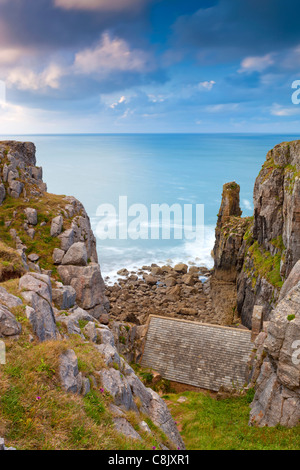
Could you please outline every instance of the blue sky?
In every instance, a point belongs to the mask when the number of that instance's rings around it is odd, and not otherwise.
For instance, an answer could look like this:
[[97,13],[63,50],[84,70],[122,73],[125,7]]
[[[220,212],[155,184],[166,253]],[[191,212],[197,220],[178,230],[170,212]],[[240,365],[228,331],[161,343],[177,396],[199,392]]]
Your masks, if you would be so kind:
[[0,0],[0,80],[5,83],[6,101],[0,88],[0,133],[48,133],[197,132],[233,132],[298,133],[300,119],[300,107],[291,102],[293,80],[300,80],[300,28],[298,24],[300,5],[298,0],[65,0]]

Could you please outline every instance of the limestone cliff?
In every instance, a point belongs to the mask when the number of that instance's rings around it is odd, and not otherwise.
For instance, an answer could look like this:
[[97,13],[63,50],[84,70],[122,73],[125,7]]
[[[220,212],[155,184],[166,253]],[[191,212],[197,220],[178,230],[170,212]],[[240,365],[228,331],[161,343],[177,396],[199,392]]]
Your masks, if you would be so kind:
[[[261,305],[264,309],[264,319],[267,320],[279,297],[280,290],[285,280],[300,256],[300,141],[279,144],[267,154],[267,158],[255,182],[253,198],[254,204],[254,217],[245,219],[239,217],[239,189],[231,187],[232,183],[224,186],[223,198],[216,230],[216,242],[214,250],[215,268],[215,276],[237,284],[237,311],[244,325],[251,329],[253,305]],[[224,213],[224,207],[231,207],[228,213]],[[231,198],[231,206],[227,203]]]

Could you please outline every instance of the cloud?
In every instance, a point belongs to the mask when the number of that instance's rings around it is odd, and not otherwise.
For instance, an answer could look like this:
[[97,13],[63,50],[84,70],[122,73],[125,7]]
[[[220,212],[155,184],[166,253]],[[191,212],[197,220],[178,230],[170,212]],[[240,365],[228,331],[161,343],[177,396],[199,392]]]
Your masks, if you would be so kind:
[[126,98],[125,96],[121,96],[121,98],[116,102],[112,103],[109,107],[113,109],[116,108],[119,104],[126,103]]
[[28,90],[35,91],[48,88],[54,89],[58,89],[60,85],[59,81],[61,77],[65,75],[66,72],[62,68],[55,64],[50,64],[43,72],[37,73],[27,68],[23,67],[15,68],[10,71],[6,79],[6,83],[8,87],[15,87],[20,90]]
[[99,11],[120,11],[140,7],[144,4],[146,4],[148,0],[54,0],[54,6],[62,8],[68,10],[76,10]]
[[284,107],[276,103],[274,103],[271,109],[271,115],[281,117],[287,117],[296,115],[300,113],[300,109],[294,106],[295,107]]
[[216,83],[215,81],[211,80],[212,81],[207,81],[201,82],[198,84],[198,88],[200,89],[204,89],[210,91],[211,91],[213,87]]
[[243,60],[241,64],[241,68],[238,72],[255,72],[253,71],[261,72],[263,71],[270,66],[274,64],[274,59],[272,54],[267,54],[267,55],[259,57],[260,56],[252,57],[247,57]]
[[251,211],[253,210],[253,206],[249,200],[245,199],[242,200],[243,207],[247,210]]
[[239,103],[225,103],[221,104],[217,104],[206,106],[206,111],[212,113],[221,113],[234,111],[238,110],[239,106]]
[[20,48],[1,48],[0,51],[0,66],[8,66],[14,64],[24,55],[24,51]]
[[299,10],[299,0],[290,0],[288,9],[284,0],[230,0],[219,0],[212,6],[208,8],[199,8],[196,12],[178,17],[173,26],[174,34],[172,38],[173,44],[179,50],[183,48],[187,54],[194,54],[200,61],[210,63],[223,63],[231,59],[240,59],[245,56],[263,56],[271,50],[283,50],[288,47],[295,46],[299,40],[299,28],[297,17]]
[[149,69],[149,57],[144,51],[136,49],[131,51],[126,41],[120,38],[111,38],[108,33],[104,33],[100,41],[95,47],[86,49],[77,53],[75,57],[74,68],[78,73],[104,75],[111,71],[127,71],[142,72]]

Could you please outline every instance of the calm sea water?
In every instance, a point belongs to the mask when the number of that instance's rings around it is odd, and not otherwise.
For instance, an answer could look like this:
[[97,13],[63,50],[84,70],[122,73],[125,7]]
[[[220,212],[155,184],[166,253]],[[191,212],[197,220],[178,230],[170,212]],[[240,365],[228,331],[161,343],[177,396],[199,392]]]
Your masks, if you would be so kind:
[[2,136],[3,139],[29,140],[35,142],[37,149],[37,164],[43,167],[44,177],[49,192],[75,196],[83,203],[91,219],[94,230],[101,219],[95,215],[99,204],[113,204],[118,212],[119,196],[128,196],[128,205],[142,203],[150,210],[151,204],[201,204],[205,206],[205,235],[202,241],[178,240],[131,240],[97,240],[97,247],[103,274],[112,276],[118,269],[125,267],[134,269],[145,264],[185,261],[212,267],[212,259],[210,255],[214,241],[214,230],[220,203],[223,184],[230,181],[237,181],[241,187],[241,207],[245,216],[252,215],[253,211],[252,199],[254,182],[265,159],[267,151],[280,142],[300,138],[295,135],[252,135],[150,134],[124,134],[120,135],[109,134],[105,135],[56,135]]

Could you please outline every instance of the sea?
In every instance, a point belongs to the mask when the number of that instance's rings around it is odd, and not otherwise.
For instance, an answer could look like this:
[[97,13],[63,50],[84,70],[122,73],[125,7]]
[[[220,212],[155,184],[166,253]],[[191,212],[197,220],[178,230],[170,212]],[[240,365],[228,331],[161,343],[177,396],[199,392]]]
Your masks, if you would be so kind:
[[[255,180],[265,160],[266,153],[278,143],[299,139],[298,135],[230,134],[90,134],[86,135],[13,135],[0,136],[2,141],[8,139],[34,142],[37,149],[37,165],[43,167],[43,178],[51,193],[75,196],[84,204],[97,239],[97,250],[103,276],[111,283],[116,279],[118,270],[125,268],[133,272],[143,266],[183,263],[211,268],[213,264],[211,253],[215,239],[214,232],[221,200],[222,188],[225,183],[235,181],[241,186],[240,201],[243,216],[253,216],[253,189]],[[164,217],[154,219],[153,207],[158,211],[164,207]]]

